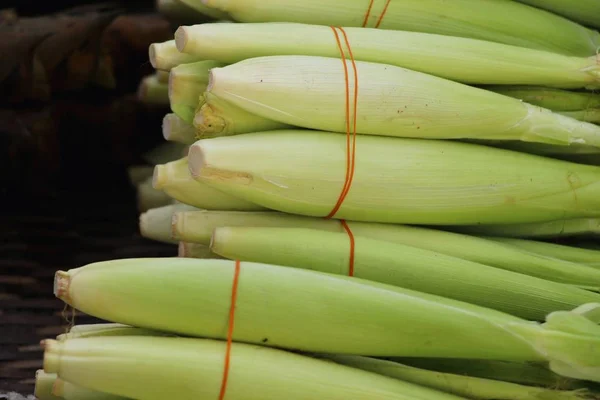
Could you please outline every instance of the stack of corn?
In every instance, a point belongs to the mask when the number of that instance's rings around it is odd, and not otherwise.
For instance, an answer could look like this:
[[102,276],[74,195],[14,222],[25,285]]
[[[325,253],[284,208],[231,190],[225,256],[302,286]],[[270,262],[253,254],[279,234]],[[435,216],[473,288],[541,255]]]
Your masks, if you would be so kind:
[[[38,373],[38,397],[162,399],[432,399],[600,399],[600,252],[591,241],[600,233],[600,129],[598,122],[600,67],[596,54],[600,41],[600,3],[596,0],[565,1],[443,0],[198,0],[181,2],[200,11],[210,6],[226,21],[180,27],[171,41],[150,46],[150,59],[157,71],[155,99],[171,106],[162,129],[166,140],[187,147],[187,156],[156,164],[151,184],[175,202],[142,213],[139,226],[145,237],[179,244],[179,258],[112,260],[56,273],[54,294],[68,305],[113,323],[73,327],[69,333],[45,342],[44,370]],[[569,244],[554,243],[565,235]]]

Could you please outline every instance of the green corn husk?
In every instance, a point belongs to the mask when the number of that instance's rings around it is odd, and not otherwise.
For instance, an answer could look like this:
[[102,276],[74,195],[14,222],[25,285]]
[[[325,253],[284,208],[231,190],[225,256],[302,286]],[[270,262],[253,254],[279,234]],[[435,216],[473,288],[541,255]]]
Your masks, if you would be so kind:
[[[434,33],[449,36],[468,37],[536,49],[542,49],[564,54],[586,56],[594,55],[600,43],[600,34],[559,16],[511,1],[477,0],[453,0],[451,4],[442,0],[403,0],[402,2],[391,1],[379,28],[384,29]],[[296,22],[332,26],[362,27],[367,14],[369,2],[353,0],[306,0],[300,3],[294,0],[203,0],[204,4],[226,12],[237,22]],[[374,2],[366,27],[376,27],[386,2],[381,0]]]
[[183,242],[179,242],[178,251],[178,256],[186,258],[207,259],[222,259],[222,257],[212,252],[209,246],[201,244],[195,243]]
[[[472,39],[407,31],[385,31],[377,29],[353,28],[344,28],[352,48],[352,54],[356,60],[387,64],[422,72],[462,83],[484,85],[536,85],[569,88],[594,88],[600,86],[600,70],[595,57],[572,57],[554,53]],[[331,28],[326,26],[287,23],[233,24],[205,24],[180,27],[175,35],[177,48],[182,52],[231,64],[250,58],[283,55],[298,55],[340,58],[340,52]]]
[[[354,276],[364,279],[458,300],[505,312],[526,319],[542,321],[549,312],[561,310],[570,310],[585,303],[600,302],[600,294],[569,286],[473,262],[424,249],[357,236],[355,240],[354,261]],[[292,267],[348,276],[350,263],[350,241],[347,233],[326,232],[310,229],[286,228],[221,227],[214,231],[210,247],[213,252],[229,259]],[[587,283],[592,286],[600,287],[600,278]]]
[[193,123],[195,111],[199,104],[201,95],[207,89],[209,71],[213,68],[224,66],[224,64],[214,61],[201,61],[192,63],[179,65],[171,69],[169,78],[168,93],[171,109],[176,115],[189,124]]
[[142,79],[138,87],[137,96],[138,100],[144,103],[158,105],[169,105],[168,85],[160,81],[156,75],[149,75]]
[[488,236],[496,236],[514,238],[530,238],[549,239],[561,237],[588,236],[600,236],[600,218],[579,218],[575,219],[562,219],[537,223],[530,223],[507,225],[488,225],[451,227],[455,231],[468,234]]
[[194,180],[190,174],[188,167],[188,159],[185,157],[178,160],[155,166],[153,181],[153,187],[158,190],[162,190],[171,197],[180,202],[200,209],[221,210],[234,210],[245,211],[260,210],[264,208],[262,207],[233,196],[227,194],[210,186]]
[[225,12],[220,11],[214,8],[207,6],[200,0],[176,0],[179,2],[203,14],[215,19],[220,20],[228,20],[232,18]]
[[165,115],[162,126],[163,137],[168,141],[182,143],[182,144],[191,145],[197,140],[196,136],[196,132],[193,126],[182,119],[174,113],[170,113]]
[[[464,139],[515,140],[566,145],[574,143],[600,147],[600,126],[575,120],[539,107],[531,105],[510,97],[419,72],[384,64],[357,61],[355,64],[358,72],[358,100],[356,132],[361,134],[436,139]],[[222,99],[259,116],[299,127],[346,133],[346,85],[344,69],[339,59],[310,56],[270,56],[250,59],[228,66],[211,70],[207,91]],[[353,67],[350,67],[350,98],[354,99]]]
[[596,395],[585,390],[567,391],[534,387],[494,380],[454,374],[444,373],[413,367],[395,362],[359,356],[328,355],[322,357],[340,364],[386,376],[470,399],[509,400],[569,400],[596,399]]
[[[483,146],[445,141],[407,139],[358,135],[356,139],[356,163],[354,179],[348,195],[337,213],[335,218],[373,222],[450,225],[491,224],[509,224],[551,220],[564,217],[600,216],[600,168],[576,164]],[[333,209],[345,183],[346,139],[344,135],[310,131],[289,130],[249,134],[201,140],[191,146],[188,158],[190,169],[194,178],[226,193],[274,210],[310,216],[327,216]]]
[[151,175],[148,179],[137,185],[137,207],[139,212],[142,213],[154,208],[165,206],[173,203],[173,199],[163,192],[153,188],[153,178]]
[[572,157],[589,156],[600,159],[600,148],[573,144],[568,146],[554,145],[539,143],[533,143],[514,141],[491,141],[479,141],[478,144],[490,145],[515,151],[524,152],[549,157],[559,158]]
[[591,27],[600,28],[600,3],[596,0],[581,0],[577,1],[565,0],[516,0],[522,3],[528,4],[539,8],[548,10],[555,13],[566,17],[572,20]]
[[35,384],[34,395],[36,399],[41,400],[62,400],[63,398],[59,396],[53,394],[53,387],[57,378],[56,374],[52,374],[46,373],[42,370],[37,370],[35,376]]
[[[80,385],[124,396],[153,400],[172,398],[184,400],[218,398],[223,376],[226,342],[203,339],[141,337],[112,337],[110,338],[75,339],[60,343],[52,341],[45,341],[44,367],[46,371],[58,372],[60,377]],[[406,400],[419,399],[442,400],[458,400],[462,398],[449,394],[353,368],[275,349],[234,342],[231,347],[231,360],[226,390],[227,400],[274,400],[278,399],[303,400],[318,398],[337,400],[352,398],[358,400]]]
[[171,204],[166,206],[151,209],[141,214],[139,218],[139,227],[141,235],[146,238],[162,242],[175,244],[180,242],[172,237],[172,217],[175,212],[193,211],[199,209],[185,204]]
[[552,243],[530,240],[507,238],[493,237],[489,237],[489,239],[498,241],[524,250],[530,252],[556,259],[560,259],[595,267],[600,267],[600,251]]
[[[234,341],[312,352],[385,356],[495,359],[511,361],[549,361],[552,370],[566,377],[598,381],[600,361],[600,327],[587,317],[598,304],[587,305],[586,311],[556,312],[548,315],[544,324],[530,322],[493,310],[445,298],[354,278],[283,267],[243,262],[240,268],[235,317]],[[54,291],[57,297],[87,314],[121,323],[185,335],[222,339],[227,336],[227,320],[230,310],[235,262],[224,260],[205,260],[180,258],[114,260],[92,264],[81,268],[57,272]]]
[[96,390],[88,389],[84,387],[76,385],[59,378],[56,378],[52,392],[66,400],[125,400],[129,398],[104,392]]
[[128,325],[115,323],[99,323],[97,324],[90,324],[76,325],[71,328],[68,333],[58,335],[56,339],[58,341],[64,341],[70,339],[111,336],[173,336],[172,334],[158,331],[134,327]]
[[196,113],[193,122],[196,129],[198,139],[233,135],[245,133],[283,129],[289,128],[290,126],[270,119],[261,117],[246,111],[243,109],[222,100],[210,93],[206,92]]
[[179,52],[176,46],[175,40],[169,40],[169,41],[158,43],[154,43],[149,46],[149,60],[151,64],[156,70],[169,71],[178,65],[202,61],[202,59],[194,55]]
[[157,7],[158,12],[168,18],[174,25],[199,23],[208,21],[212,19],[219,19],[225,13],[222,13],[217,10],[202,5],[200,1],[180,0],[157,0]]
[[[600,280],[599,272],[575,263],[538,255],[486,239],[438,230],[402,225],[371,223],[348,221],[347,223],[354,235],[420,248],[495,267],[557,282],[579,285],[589,288],[590,282]],[[221,227],[266,227],[314,229],[332,232],[346,232],[338,220],[309,217],[269,211],[262,212],[203,211],[174,212],[172,223],[172,234],[175,239],[209,245],[214,229]]]

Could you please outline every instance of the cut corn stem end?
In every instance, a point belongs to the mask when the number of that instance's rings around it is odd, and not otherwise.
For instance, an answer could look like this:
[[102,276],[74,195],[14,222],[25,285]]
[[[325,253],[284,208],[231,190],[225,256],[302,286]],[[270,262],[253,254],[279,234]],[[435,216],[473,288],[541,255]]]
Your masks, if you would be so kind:
[[160,190],[165,187],[168,181],[168,176],[167,165],[156,165],[154,169],[152,180],[152,187],[155,189]]
[[46,373],[57,373],[59,369],[60,361],[60,350],[62,346],[60,342],[50,339],[46,339],[41,342],[44,351],[43,364],[43,368]]
[[69,272],[61,271],[57,271],[55,275],[54,282],[54,295],[58,298],[62,300],[66,303],[70,303],[69,295],[70,277],[71,277]]
[[34,396],[39,400],[56,400],[58,395],[53,394],[53,387],[57,379],[56,375],[47,373],[42,370],[37,370],[35,376],[35,383]]
[[177,142],[189,145],[196,141],[196,133],[194,127],[173,113],[165,115],[162,126],[163,137],[168,141]]

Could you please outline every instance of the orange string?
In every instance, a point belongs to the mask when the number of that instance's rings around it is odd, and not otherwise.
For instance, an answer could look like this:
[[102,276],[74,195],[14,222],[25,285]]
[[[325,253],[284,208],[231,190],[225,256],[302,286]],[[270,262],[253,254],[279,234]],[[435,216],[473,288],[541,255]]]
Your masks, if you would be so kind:
[[355,253],[355,239],[353,233],[345,220],[341,220],[340,222],[346,231],[350,239],[350,248],[349,267],[349,271],[348,275],[351,277],[355,276],[354,275]]
[[[391,1],[392,0],[387,0],[383,10],[379,17],[375,26],[375,28],[379,28],[386,14]],[[363,23],[362,27],[367,27],[368,21],[370,17],[374,3],[374,0],[370,0],[370,1]]]
[[235,260],[235,269],[231,297],[231,302],[229,316],[229,320],[225,361],[222,383],[220,391],[219,400],[223,400],[225,396],[229,374],[231,350],[232,344],[232,339],[234,324],[235,307],[237,298],[237,292],[239,280],[240,268],[240,260]]

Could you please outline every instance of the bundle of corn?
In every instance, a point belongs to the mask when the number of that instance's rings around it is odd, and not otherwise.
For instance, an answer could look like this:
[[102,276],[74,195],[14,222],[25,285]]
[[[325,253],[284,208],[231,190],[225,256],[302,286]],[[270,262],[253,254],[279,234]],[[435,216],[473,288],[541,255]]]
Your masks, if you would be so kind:
[[[144,237],[179,245],[179,258],[119,259],[56,272],[54,292],[64,303],[115,325],[74,327],[69,333],[44,342],[44,370],[37,374],[39,396],[69,395],[148,399],[169,397],[225,399],[493,399],[497,400],[590,399],[600,398],[600,253],[594,249],[540,241],[557,239],[568,225],[571,237],[590,236],[589,222],[600,219],[600,167],[559,159],[565,155],[600,155],[600,129],[592,115],[600,74],[595,53],[599,34],[561,16],[513,1],[401,1],[344,1],[243,1],[191,0],[168,3],[201,11],[211,7],[237,23],[219,22],[179,27],[172,40],[151,45],[148,54],[156,72],[141,85],[140,96],[172,108],[163,121],[163,135],[175,152],[161,148],[147,157],[154,168],[130,173],[170,199],[140,215],[140,227]],[[581,12],[566,6],[549,8],[569,17]]]

